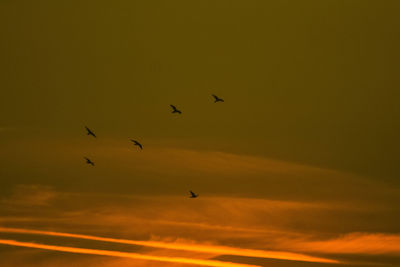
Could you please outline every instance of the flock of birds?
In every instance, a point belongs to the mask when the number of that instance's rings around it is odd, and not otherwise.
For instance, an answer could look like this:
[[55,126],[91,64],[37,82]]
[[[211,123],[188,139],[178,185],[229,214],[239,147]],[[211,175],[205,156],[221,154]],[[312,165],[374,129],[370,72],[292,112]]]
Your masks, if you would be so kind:
[[[140,143],[136,140],[130,139],[130,141],[135,145],[133,146],[138,146],[142,151],[143,147],[141,143]],[[87,135],[90,135],[94,137],[95,138],[97,137],[93,131],[86,126],[85,125],[86,132],[87,130]],[[175,107],[177,106],[171,105],[170,106],[172,109],[172,113],[182,114],[182,112]],[[214,102],[214,103],[223,102],[224,102],[224,100],[213,94]],[[94,162],[90,159],[86,157],[83,158],[86,160],[86,163],[92,166],[95,166]],[[190,190],[190,198],[197,198],[199,195]]]

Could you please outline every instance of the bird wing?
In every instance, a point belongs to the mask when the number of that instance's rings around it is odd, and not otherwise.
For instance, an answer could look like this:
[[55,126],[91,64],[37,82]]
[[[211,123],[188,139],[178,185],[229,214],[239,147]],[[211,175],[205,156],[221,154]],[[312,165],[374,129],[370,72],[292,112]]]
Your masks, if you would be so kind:
[[213,93],[212,95],[215,99],[216,100],[220,99],[215,95]]
[[196,197],[196,194],[194,192],[190,191],[192,197]]
[[142,150],[143,149],[142,145],[137,141],[132,139],[130,139],[134,144],[135,145],[139,146]]
[[97,136],[87,127],[85,127],[88,133],[89,134],[94,136],[95,137]]
[[142,150],[142,145],[137,141],[135,141],[135,145],[139,146]]
[[175,110],[177,110],[175,106],[174,105],[170,105],[172,109],[173,108]]

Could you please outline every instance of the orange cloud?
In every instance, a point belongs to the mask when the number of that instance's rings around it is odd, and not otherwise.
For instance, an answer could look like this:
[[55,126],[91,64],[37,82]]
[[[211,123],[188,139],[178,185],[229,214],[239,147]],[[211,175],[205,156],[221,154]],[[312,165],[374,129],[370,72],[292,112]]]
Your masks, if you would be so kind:
[[48,206],[51,201],[57,197],[57,192],[53,190],[53,188],[49,186],[37,185],[17,185],[11,195],[7,198],[1,200],[2,203],[7,204],[17,205],[30,206]]
[[124,252],[81,248],[49,245],[27,242],[21,242],[13,240],[8,240],[0,239],[0,244],[23,247],[35,248],[49,250],[66,252],[82,254],[97,255],[119,257],[123,258],[140,259],[156,261],[168,262],[190,264],[206,266],[223,267],[260,267],[256,265],[240,264],[230,262],[226,262],[213,260],[208,260],[194,259],[175,257],[155,256]]
[[31,234],[55,236],[67,237],[100,241],[107,242],[128,244],[144,246],[158,248],[191,251],[198,252],[211,253],[223,255],[232,255],[250,257],[268,258],[277,259],[297,261],[328,263],[339,263],[339,261],[323,258],[310,256],[302,254],[288,252],[259,250],[238,248],[223,246],[181,243],[172,243],[153,241],[141,241],[121,239],[109,238],[87,235],[76,234],[57,232],[24,229],[8,228],[0,228],[0,232],[14,233]]
[[400,235],[398,234],[365,233],[350,233],[339,238],[323,241],[316,241],[295,243],[290,247],[295,247],[299,251],[308,251],[326,253],[355,254],[368,254],[372,255],[385,254],[400,254]]

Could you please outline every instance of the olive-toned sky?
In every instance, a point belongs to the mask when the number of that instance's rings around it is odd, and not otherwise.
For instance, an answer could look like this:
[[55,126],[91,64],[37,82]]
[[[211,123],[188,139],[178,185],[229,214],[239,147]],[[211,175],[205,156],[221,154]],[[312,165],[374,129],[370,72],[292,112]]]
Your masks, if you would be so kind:
[[[400,89],[400,2],[396,0],[315,0],[121,1],[102,1],[1,0],[0,5],[0,173],[1,178],[0,231],[5,233],[0,240],[33,241],[26,229],[86,234],[127,239],[210,245],[208,254],[194,250],[170,250],[165,247],[122,247],[117,244],[94,244],[79,240],[65,242],[39,234],[36,243],[96,249],[137,252],[145,255],[204,259],[267,266],[312,266],[304,263],[276,259],[264,251],[278,250],[337,260],[342,264],[395,264],[400,262],[400,229],[395,222],[399,220],[400,158]],[[7,266],[67,266],[72,259],[79,266],[167,266],[165,261],[146,259],[109,259],[102,256],[83,256],[18,247],[1,246],[1,261]],[[221,245],[241,250],[239,254],[218,251],[215,246]],[[138,139],[145,147],[141,152],[129,142],[129,138]],[[252,257],[244,249],[263,250],[263,257]],[[190,188],[201,195],[197,200],[186,199]],[[85,135],[85,124],[97,134],[97,139]],[[226,102],[214,104],[211,93],[224,98]],[[182,115],[171,114],[170,103],[182,110]],[[85,164],[84,156],[90,157],[97,165],[93,168]],[[9,233],[9,227],[24,229],[24,234]],[[360,246],[367,243],[380,244],[379,248]]]

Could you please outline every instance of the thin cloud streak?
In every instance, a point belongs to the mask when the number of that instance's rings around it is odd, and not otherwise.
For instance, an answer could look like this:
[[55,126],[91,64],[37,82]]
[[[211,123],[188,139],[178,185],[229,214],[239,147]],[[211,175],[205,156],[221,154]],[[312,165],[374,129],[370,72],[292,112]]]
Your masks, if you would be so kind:
[[4,228],[0,227],[0,232],[44,235],[65,237],[83,239],[107,242],[127,244],[144,246],[158,248],[181,250],[197,252],[213,253],[220,254],[253,257],[276,259],[296,261],[327,263],[340,263],[339,261],[330,259],[310,256],[302,254],[278,251],[270,251],[247,249],[237,248],[221,246],[175,243],[171,243],[152,241],[139,241],[123,239],[119,239],[77,234],[47,231],[46,231],[12,228]]
[[222,267],[260,267],[262,266],[254,265],[242,264],[212,260],[190,259],[191,258],[171,257],[159,256],[145,255],[136,253],[132,253],[116,251],[103,250],[72,247],[61,246],[49,245],[27,242],[23,242],[12,240],[0,239],[0,244],[8,245],[13,246],[33,248],[73,253],[94,255],[109,256],[125,258],[138,259],[168,262],[190,264],[199,265],[203,266]]
[[400,234],[368,233],[350,233],[334,239],[324,240],[320,241],[300,242],[293,246],[287,245],[301,251],[309,251],[321,253],[359,254],[365,254],[374,255],[387,254],[400,255]]

